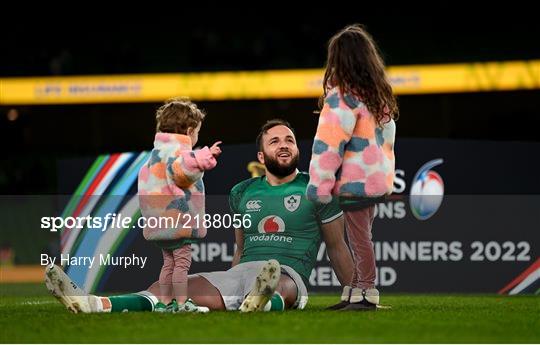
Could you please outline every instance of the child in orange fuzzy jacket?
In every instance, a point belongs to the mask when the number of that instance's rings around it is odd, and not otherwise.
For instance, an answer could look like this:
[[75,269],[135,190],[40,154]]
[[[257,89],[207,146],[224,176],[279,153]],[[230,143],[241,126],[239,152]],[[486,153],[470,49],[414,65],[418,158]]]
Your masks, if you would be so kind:
[[[151,223],[154,227],[147,226],[143,231],[144,237],[158,245],[162,250],[164,262],[159,278],[160,290],[160,301],[154,309],[159,312],[198,311],[202,310],[187,296],[188,273],[191,263],[191,244],[195,239],[205,237],[206,233],[203,223],[205,208],[203,176],[204,171],[212,169],[217,165],[216,159],[221,153],[219,146],[222,142],[217,142],[209,148],[205,147],[199,150],[192,149],[198,140],[198,136],[205,114],[193,103],[186,99],[170,99],[156,111],[157,126],[153,150],[148,162],[140,169],[138,183],[139,201],[142,215],[148,221],[153,218]],[[166,218],[175,220],[167,225]],[[199,221],[195,221],[197,214]]]

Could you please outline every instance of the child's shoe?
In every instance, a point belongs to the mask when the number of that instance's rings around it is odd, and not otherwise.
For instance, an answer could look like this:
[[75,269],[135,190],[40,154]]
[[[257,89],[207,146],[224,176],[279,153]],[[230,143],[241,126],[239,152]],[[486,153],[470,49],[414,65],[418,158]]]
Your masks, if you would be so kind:
[[160,301],[160,302],[157,303],[154,308],[154,312],[163,313],[167,312],[167,305],[166,305]]
[[172,299],[172,300],[166,307],[166,312],[170,313],[174,313],[178,312],[179,308],[179,306],[176,300],[177,299]]
[[185,303],[178,306],[178,312],[186,312],[203,313],[207,313],[209,310],[209,308],[201,306],[196,305],[194,301],[191,298],[187,299]]

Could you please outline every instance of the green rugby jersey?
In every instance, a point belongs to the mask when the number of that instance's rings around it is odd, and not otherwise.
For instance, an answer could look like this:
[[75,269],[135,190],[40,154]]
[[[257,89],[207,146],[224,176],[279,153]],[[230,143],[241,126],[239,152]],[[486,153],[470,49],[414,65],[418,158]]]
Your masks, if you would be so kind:
[[252,225],[243,229],[244,235],[244,246],[240,263],[262,260],[276,259],[282,264],[290,266],[301,275],[307,285],[309,277],[314,266],[321,238],[320,231],[320,224],[330,222],[339,217],[342,213],[337,202],[326,205],[320,205],[310,202],[305,196],[305,192],[310,176],[306,173],[299,172],[292,181],[278,186],[271,186],[267,181],[265,176],[250,179],[242,182],[233,187],[229,197],[229,201],[232,212],[236,214],[248,215]]

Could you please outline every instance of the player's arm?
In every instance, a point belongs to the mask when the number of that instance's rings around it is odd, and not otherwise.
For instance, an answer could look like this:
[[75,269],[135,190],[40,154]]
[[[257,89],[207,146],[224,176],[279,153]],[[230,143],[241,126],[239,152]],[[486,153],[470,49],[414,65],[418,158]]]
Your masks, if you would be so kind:
[[342,286],[350,285],[352,278],[354,265],[350,251],[345,241],[344,229],[344,217],[342,215],[337,218],[329,222],[321,224],[321,230],[326,246],[328,255],[333,269]]
[[[242,209],[240,207],[242,196],[244,192],[245,187],[245,183],[240,183],[233,187],[229,195],[229,203],[231,214],[235,216],[238,215],[242,216],[244,214]],[[233,256],[232,267],[236,266],[240,261],[244,248],[244,229],[240,228],[235,228],[235,238],[236,248]]]
[[243,230],[241,229],[235,229],[235,235],[236,249],[234,253],[232,263],[232,267],[236,266],[239,262],[243,251],[244,241],[244,237]]

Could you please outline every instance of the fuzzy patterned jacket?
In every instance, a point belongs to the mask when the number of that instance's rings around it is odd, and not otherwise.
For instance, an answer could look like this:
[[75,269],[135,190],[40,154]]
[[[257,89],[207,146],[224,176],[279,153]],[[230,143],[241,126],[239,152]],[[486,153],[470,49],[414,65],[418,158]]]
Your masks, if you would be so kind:
[[[175,224],[167,223],[161,218],[161,226],[152,227],[148,226],[143,230],[143,235],[147,240],[158,241],[205,237],[206,231],[203,225],[205,206],[204,185],[202,179],[204,171],[215,167],[216,161],[208,147],[193,151],[190,136],[167,133],[157,133],[155,137],[154,146],[148,161],[139,171],[138,182],[139,203],[142,215],[148,221],[149,217],[173,217]],[[195,215],[199,215],[199,221],[194,220]]]
[[349,94],[343,95],[336,86],[328,92],[321,112],[312,150],[312,156],[309,169],[310,179],[306,192],[308,199],[319,202],[328,203],[332,199],[332,195],[338,195],[342,197],[374,198],[392,193],[395,168],[394,147],[396,126],[393,120],[383,124],[382,128],[377,126],[374,116],[370,113],[366,105],[357,98]]

